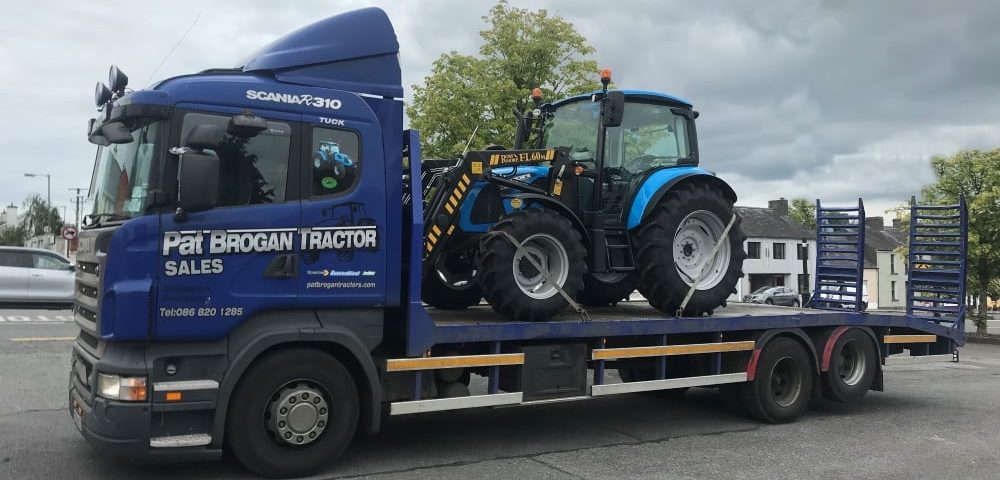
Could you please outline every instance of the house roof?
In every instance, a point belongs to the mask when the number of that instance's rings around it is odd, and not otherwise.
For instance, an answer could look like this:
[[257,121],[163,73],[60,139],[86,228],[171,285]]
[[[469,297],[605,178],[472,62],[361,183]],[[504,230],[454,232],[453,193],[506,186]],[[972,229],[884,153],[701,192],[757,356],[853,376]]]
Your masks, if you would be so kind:
[[906,233],[899,229],[891,227],[886,227],[882,229],[876,229],[866,225],[865,234],[865,268],[874,268],[877,266],[876,259],[878,251],[891,251],[905,244],[907,237]]
[[742,218],[741,228],[745,235],[749,237],[784,238],[796,240],[816,238],[815,231],[803,227],[797,223],[789,216],[768,208],[736,206],[736,210]]

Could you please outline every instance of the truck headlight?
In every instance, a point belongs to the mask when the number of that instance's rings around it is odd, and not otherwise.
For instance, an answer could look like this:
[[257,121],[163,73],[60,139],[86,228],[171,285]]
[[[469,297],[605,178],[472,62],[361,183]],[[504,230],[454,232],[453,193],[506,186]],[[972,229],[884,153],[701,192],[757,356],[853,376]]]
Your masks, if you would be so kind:
[[145,401],[147,397],[147,386],[145,377],[125,377],[117,375],[100,373],[98,376],[98,392],[101,396],[109,399],[125,401]]

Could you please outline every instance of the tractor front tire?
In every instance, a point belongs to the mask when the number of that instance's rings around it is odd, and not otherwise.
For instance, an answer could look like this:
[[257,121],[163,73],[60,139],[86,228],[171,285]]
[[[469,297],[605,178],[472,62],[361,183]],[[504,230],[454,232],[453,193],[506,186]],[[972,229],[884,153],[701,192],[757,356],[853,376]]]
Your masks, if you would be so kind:
[[588,273],[584,278],[584,286],[578,297],[578,302],[586,306],[592,307],[615,306],[619,301],[626,300],[637,287],[639,283],[639,278],[634,272]]
[[478,284],[474,283],[460,287],[447,284],[436,271],[432,271],[423,280],[421,286],[421,293],[422,301],[432,307],[443,310],[462,310],[479,303],[482,297],[482,291]]
[[[640,291],[652,306],[668,314],[675,314],[692,285],[697,286],[682,314],[688,316],[710,315],[714,309],[725,306],[727,297],[732,293],[742,274],[742,263],[745,257],[743,246],[744,237],[739,228],[739,217],[724,239],[721,235],[735,212],[733,204],[719,191],[705,184],[687,184],[669,191],[645,221],[633,232],[640,280]],[[721,238],[723,242],[715,258],[711,257],[712,250]]]
[[[568,303],[560,292],[560,288],[571,298],[576,298],[583,285],[583,278],[586,273],[586,252],[580,234],[568,219],[553,211],[540,208],[532,208],[507,215],[500,219],[480,241],[478,262],[479,282],[486,300],[497,313],[517,321],[545,321],[564,310]],[[549,272],[555,284],[550,283],[528,258],[528,255]],[[523,246],[519,250],[511,241],[511,237]]]

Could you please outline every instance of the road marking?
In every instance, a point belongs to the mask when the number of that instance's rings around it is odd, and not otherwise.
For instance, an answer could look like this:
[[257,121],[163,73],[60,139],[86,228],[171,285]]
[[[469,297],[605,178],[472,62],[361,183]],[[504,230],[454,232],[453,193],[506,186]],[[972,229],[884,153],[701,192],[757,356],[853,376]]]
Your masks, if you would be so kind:
[[12,342],[35,342],[58,341],[72,341],[77,337],[22,337],[20,338],[10,338],[9,340]]

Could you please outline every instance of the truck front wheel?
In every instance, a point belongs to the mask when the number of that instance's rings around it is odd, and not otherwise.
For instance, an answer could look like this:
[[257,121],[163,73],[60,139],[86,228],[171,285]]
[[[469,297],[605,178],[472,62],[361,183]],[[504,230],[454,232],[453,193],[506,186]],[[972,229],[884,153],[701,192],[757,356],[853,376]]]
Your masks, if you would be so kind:
[[279,478],[310,475],[340,456],[353,437],[358,423],[359,399],[357,388],[351,375],[341,363],[325,353],[308,349],[295,349],[271,353],[256,362],[240,381],[233,394],[226,424],[226,445],[244,467],[261,476]]

